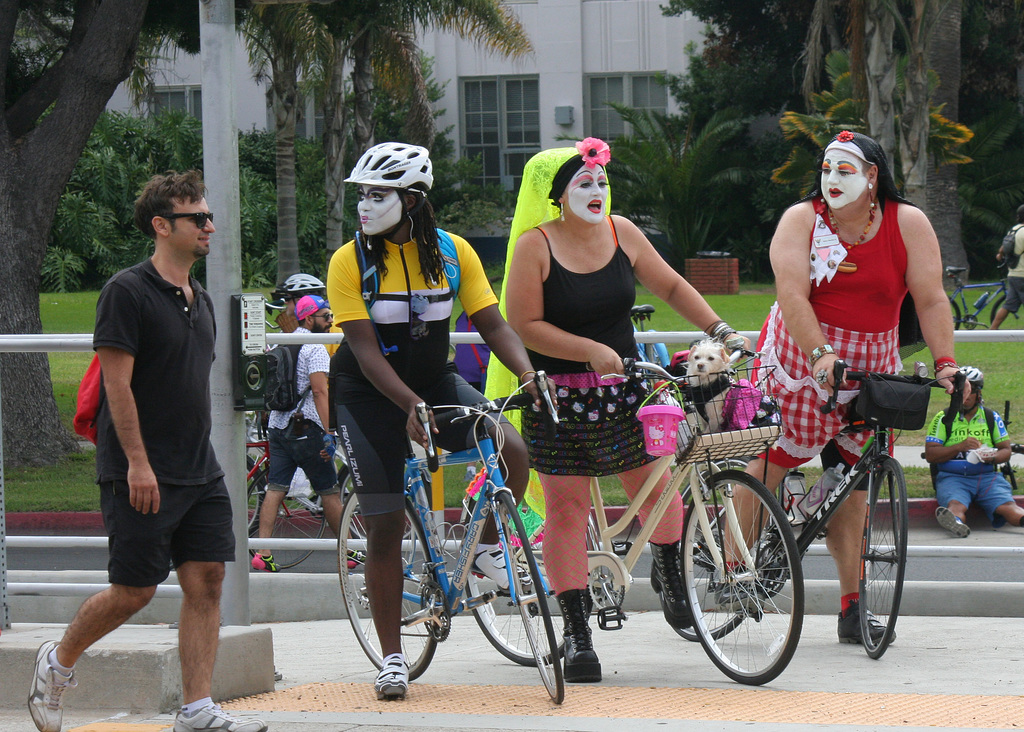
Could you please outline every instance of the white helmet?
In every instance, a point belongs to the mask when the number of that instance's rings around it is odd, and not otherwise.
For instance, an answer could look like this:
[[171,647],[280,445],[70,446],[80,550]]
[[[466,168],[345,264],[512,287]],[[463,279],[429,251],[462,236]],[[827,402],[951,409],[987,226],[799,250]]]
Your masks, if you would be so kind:
[[984,373],[979,369],[972,366],[965,366],[960,368],[960,371],[965,374],[967,380],[975,390],[982,390],[984,387]]
[[428,150],[420,146],[401,143],[387,142],[373,146],[364,153],[345,182],[369,185],[376,185],[402,189],[417,186],[423,190],[430,190],[433,180],[432,167]]
[[280,288],[283,293],[300,293],[307,294],[325,290],[325,284],[317,278],[307,274],[299,273],[291,276],[286,279]]

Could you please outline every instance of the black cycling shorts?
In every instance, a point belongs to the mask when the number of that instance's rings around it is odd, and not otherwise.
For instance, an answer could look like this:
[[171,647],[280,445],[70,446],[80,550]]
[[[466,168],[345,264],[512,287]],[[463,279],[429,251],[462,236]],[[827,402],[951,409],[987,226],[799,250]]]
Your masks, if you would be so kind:
[[[338,440],[345,450],[355,492],[359,495],[361,512],[366,516],[402,510],[404,503],[404,470],[409,448],[406,430],[407,414],[383,395],[362,395],[358,398],[335,404]],[[420,395],[427,404],[439,408],[443,405],[472,405],[485,401],[485,397],[457,374],[449,372],[442,375],[437,384],[429,390],[421,391]],[[442,426],[439,434],[434,436],[437,445],[448,451],[459,451],[473,446],[473,420]]]

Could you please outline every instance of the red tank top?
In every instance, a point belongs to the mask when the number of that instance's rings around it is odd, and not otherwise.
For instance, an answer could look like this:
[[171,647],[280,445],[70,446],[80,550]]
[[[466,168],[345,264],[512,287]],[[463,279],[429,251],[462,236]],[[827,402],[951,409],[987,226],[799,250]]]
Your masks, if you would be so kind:
[[[837,272],[830,282],[824,278],[820,285],[811,282],[810,303],[820,322],[850,330],[877,333],[891,331],[898,323],[901,304],[908,290],[905,279],[907,266],[907,254],[898,223],[899,203],[890,200],[886,205],[880,228],[874,237],[858,246],[850,248],[845,261],[857,265],[857,271],[851,273]],[[819,199],[814,202],[814,209],[831,229],[825,203]]]

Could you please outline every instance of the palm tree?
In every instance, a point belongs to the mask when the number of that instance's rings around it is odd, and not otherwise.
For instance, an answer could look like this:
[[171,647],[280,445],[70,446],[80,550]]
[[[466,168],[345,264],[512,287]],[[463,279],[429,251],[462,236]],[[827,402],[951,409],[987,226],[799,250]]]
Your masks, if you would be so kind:
[[699,130],[693,128],[692,120],[618,105],[612,105],[634,132],[613,142],[615,176],[613,184],[616,209],[630,212],[631,219],[648,232],[663,234],[665,241],[659,248],[671,265],[681,272],[686,260],[699,250],[712,248],[720,238],[723,227],[717,225],[715,195],[726,186],[742,183],[747,169],[730,161],[728,144],[745,129],[738,114],[731,110],[719,111]]
[[[532,48],[517,17],[501,0],[378,0],[370,4],[363,0],[339,0],[314,11],[326,24],[335,40],[330,85],[332,103],[339,104],[348,97],[342,75],[348,60],[351,70],[351,119],[353,156],[359,156],[374,143],[373,95],[375,84],[380,84],[389,95],[406,100],[410,110],[405,129],[406,141],[430,147],[434,140],[433,113],[426,92],[426,84],[414,35],[416,28],[429,28],[456,33],[465,38],[472,38],[485,47],[508,56],[522,56]],[[345,134],[348,109],[343,113],[336,108],[330,111],[333,124],[325,127],[325,147],[327,151],[328,229],[328,252],[338,249],[344,241],[340,218],[344,193],[344,171],[345,144],[336,138]]]
[[268,96],[275,122],[276,147],[277,219],[278,248],[277,279],[278,283],[300,270],[295,185],[295,126],[299,97],[299,76],[316,76],[331,54],[331,39],[324,26],[305,4],[291,5],[256,5],[240,27],[256,79],[269,79]]

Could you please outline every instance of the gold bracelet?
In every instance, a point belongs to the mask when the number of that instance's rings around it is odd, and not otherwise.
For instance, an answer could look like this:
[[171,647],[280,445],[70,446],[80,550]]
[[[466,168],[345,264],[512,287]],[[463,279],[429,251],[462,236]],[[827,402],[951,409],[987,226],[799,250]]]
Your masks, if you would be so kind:
[[530,374],[536,375],[537,372],[534,370],[527,370],[522,373],[519,377],[520,384],[521,383],[522,383],[527,375]]

